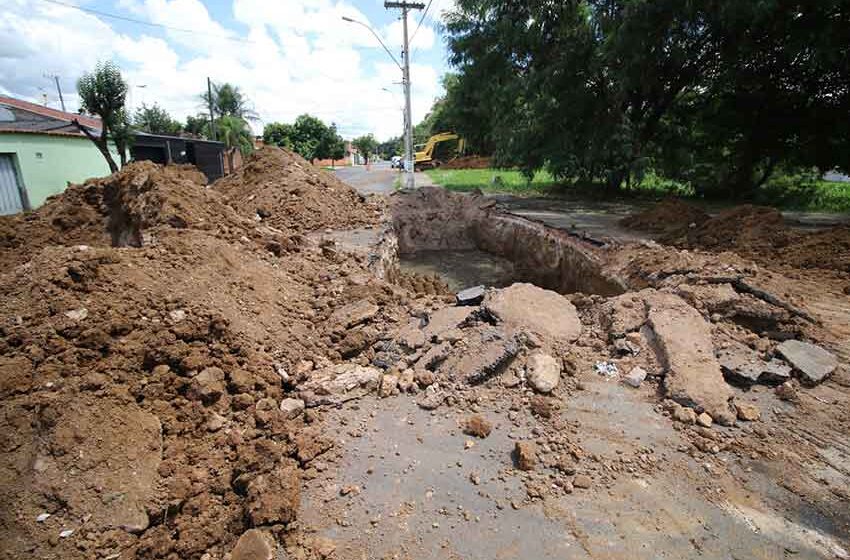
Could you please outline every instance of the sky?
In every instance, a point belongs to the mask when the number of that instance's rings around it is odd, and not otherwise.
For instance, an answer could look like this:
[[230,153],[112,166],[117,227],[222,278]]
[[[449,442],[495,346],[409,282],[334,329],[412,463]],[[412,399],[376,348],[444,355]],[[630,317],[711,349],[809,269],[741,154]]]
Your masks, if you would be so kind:
[[[403,127],[401,71],[367,27],[342,21],[343,15],[366,24],[376,31],[399,61],[402,48],[402,24],[399,10],[385,10],[382,0],[4,0],[0,16],[0,94],[40,103],[59,109],[59,99],[52,75],[58,75],[68,111],[77,111],[76,81],[84,72],[91,71],[98,61],[115,60],[130,86],[129,108],[158,103],[180,121],[203,110],[199,95],[206,89],[207,76],[215,83],[229,82],[241,87],[261,119],[251,124],[258,135],[268,122],[292,122],[299,114],[310,113],[329,123],[333,122],[346,139],[372,132],[381,140],[400,135]],[[421,26],[422,10],[409,15],[410,34],[418,27],[412,43],[411,75],[414,122],[420,122],[442,91],[439,78],[448,70],[447,53],[439,28],[442,13],[452,7],[453,0],[433,0]],[[104,16],[115,15],[156,25],[147,25]]]

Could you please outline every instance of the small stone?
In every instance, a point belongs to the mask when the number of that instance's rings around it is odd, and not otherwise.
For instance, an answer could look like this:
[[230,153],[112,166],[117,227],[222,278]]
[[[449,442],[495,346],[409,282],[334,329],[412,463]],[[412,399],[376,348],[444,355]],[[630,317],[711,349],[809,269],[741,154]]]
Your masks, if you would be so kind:
[[751,422],[760,420],[760,409],[756,405],[749,403],[735,403],[737,413],[737,417],[739,420]]
[[486,438],[491,433],[492,425],[480,415],[475,415],[468,418],[464,424],[463,431],[466,434],[481,438]]
[[345,496],[351,495],[355,496],[360,494],[361,490],[360,486],[354,485],[348,485],[343,487],[342,487],[340,491],[340,495]]
[[225,376],[223,371],[217,367],[209,367],[202,371],[192,379],[189,389],[187,393],[187,397],[192,400],[199,400],[208,405],[215,403],[225,392],[225,386],[224,382]]
[[426,410],[434,410],[443,404],[447,397],[447,394],[441,390],[434,390],[435,386],[431,385],[417,401],[418,406]]
[[520,441],[515,444],[514,454],[517,467],[521,470],[526,471],[530,471],[534,469],[538,461],[537,452],[537,447],[535,443],[527,441]]
[[38,523],[42,523],[48,519],[52,515],[49,513],[45,512],[40,514],[35,518]]
[[794,401],[798,398],[796,386],[793,381],[788,381],[778,386],[775,390],[775,394],[782,400],[789,401]]
[[696,417],[696,423],[700,426],[705,428],[709,428],[713,425],[713,420],[711,416],[707,413],[703,412]]
[[559,384],[561,371],[561,364],[553,357],[547,354],[540,352],[536,352],[529,357],[526,367],[528,383],[534,390],[543,393],[550,393]]
[[623,377],[623,382],[628,385],[634,388],[639,388],[647,376],[647,372],[643,368],[639,367],[634,367],[628,374]]
[[206,429],[211,432],[215,432],[221,429],[226,423],[226,418],[214,412],[213,411],[208,418],[205,425]]
[[231,560],[274,560],[276,553],[276,544],[272,536],[262,530],[256,529],[250,529],[240,536],[231,554]]
[[182,321],[186,318],[186,312],[183,310],[177,309],[179,310],[173,310],[169,312],[169,317],[174,323],[178,323]]
[[512,388],[516,387],[521,384],[521,380],[518,376],[511,372],[509,372],[501,377],[501,382],[504,387],[508,388]]
[[399,382],[399,378],[395,375],[388,374],[383,376],[379,390],[379,395],[382,399],[393,395],[397,391]]
[[574,479],[572,483],[575,488],[586,489],[590,488],[592,485],[592,479],[588,476],[584,474],[578,474]]
[[673,419],[679,422],[692,425],[696,423],[697,418],[697,414],[693,409],[681,406],[677,406],[677,407],[673,409],[672,414]]
[[74,532],[74,530],[72,529],[64,529],[66,530],[62,530],[59,534],[59,538],[63,538],[62,539],[70,537]]
[[281,411],[287,419],[293,419],[301,415],[305,409],[305,403],[302,399],[287,398],[282,400],[279,407]]
[[88,310],[84,308],[72,310],[65,312],[65,316],[73,320],[78,322],[83,320],[88,317]]

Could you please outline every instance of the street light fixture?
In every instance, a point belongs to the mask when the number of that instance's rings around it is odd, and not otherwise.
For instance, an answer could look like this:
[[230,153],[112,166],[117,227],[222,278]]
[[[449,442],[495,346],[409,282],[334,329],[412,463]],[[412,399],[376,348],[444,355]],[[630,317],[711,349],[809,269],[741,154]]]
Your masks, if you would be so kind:
[[414,188],[414,161],[411,110],[410,76],[409,69],[409,52],[407,22],[407,13],[405,9],[404,16],[404,65],[400,63],[385,44],[377,33],[368,25],[364,23],[342,15],[344,21],[357,24],[367,28],[378,41],[393,61],[402,71],[403,76],[402,83],[404,87],[405,99],[404,121],[405,129],[405,165],[406,175],[405,179],[406,187],[410,189]]

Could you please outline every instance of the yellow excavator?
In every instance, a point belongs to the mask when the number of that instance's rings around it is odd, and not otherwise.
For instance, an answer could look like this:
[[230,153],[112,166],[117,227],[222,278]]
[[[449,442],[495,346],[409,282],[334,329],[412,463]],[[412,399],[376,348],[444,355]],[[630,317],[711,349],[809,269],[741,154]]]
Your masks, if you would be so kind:
[[458,157],[464,153],[466,143],[465,139],[454,133],[450,132],[445,132],[432,135],[423,146],[421,151],[415,151],[414,167],[416,171],[420,170],[436,168],[447,162],[452,160]]

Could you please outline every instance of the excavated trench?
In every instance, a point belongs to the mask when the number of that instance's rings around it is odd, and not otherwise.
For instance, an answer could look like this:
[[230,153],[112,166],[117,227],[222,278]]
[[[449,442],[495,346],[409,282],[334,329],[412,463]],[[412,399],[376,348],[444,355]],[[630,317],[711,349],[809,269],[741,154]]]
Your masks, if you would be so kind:
[[625,283],[604,273],[600,256],[600,244],[516,215],[501,212],[494,207],[494,202],[483,197],[455,194],[440,188],[428,187],[393,195],[390,207],[395,249],[400,269],[441,276],[453,291],[476,285],[503,287],[515,282],[527,282],[564,294],[578,292],[608,296],[618,295],[626,291]]

